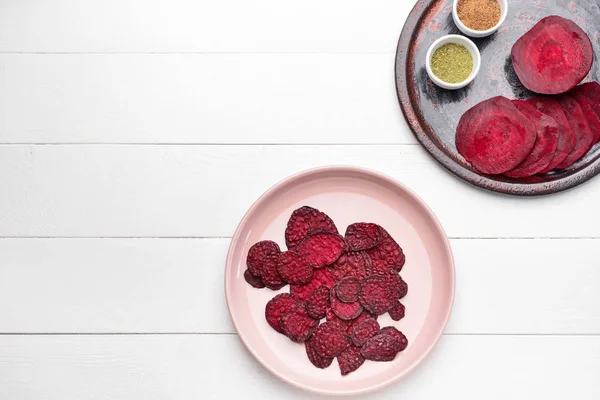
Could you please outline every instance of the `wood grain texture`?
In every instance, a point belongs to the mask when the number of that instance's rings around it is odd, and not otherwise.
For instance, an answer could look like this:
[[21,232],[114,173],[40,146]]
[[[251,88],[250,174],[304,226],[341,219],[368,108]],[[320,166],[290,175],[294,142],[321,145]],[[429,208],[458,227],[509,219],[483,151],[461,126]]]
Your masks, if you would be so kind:
[[367,3],[359,0],[309,0],[291,3],[274,0],[257,0],[250,2],[243,0],[202,1],[188,0],[172,0],[167,4],[159,0],[109,0],[99,3],[90,1],[60,0],[49,3],[37,0],[5,1],[0,8],[0,51],[7,52],[313,52],[393,52],[402,25],[414,1],[373,0]]
[[404,120],[396,99],[393,75],[394,54],[345,55],[307,54],[199,54],[93,55],[0,54],[0,120],[0,143],[317,143],[417,143]]
[[0,236],[85,237],[212,237],[231,236],[247,208],[266,190],[289,175],[308,168],[334,164],[355,165],[374,169],[394,177],[418,193],[438,216],[450,237],[600,237],[600,225],[590,219],[590,213],[600,202],[600,181],[594,180],[574,190],[543,198],[519,199],[477,190],[450,176],[418,146],[113,146],[109,145],[41,146],[0,146],[0,185]]
[[[144,400],[149,399],[223,399],[239,397],[243,387],[244,399],[284,398],[289,399],[317,399],[321,397],[298,391],[273,377],[246,352],[236,336],[169,336],[76,336],[68,337],[0,336],[0,374],[3,378],[0,388],[0,397],[8,399],[33,399],[60,400],[73,398],[90,400],[111,399]],[[448,398],[502,400],[509,398],[517,400],[541,399],[560,400],[567,398],[586,400],[597,399],[600,395],[597,378],[600,373],[600,337],[591,337],[445,336],[428,360],[405,380],[382,391],[368,396],[369,400],[409,398],[418,400]]]
[[[17,333],[235,333],[227,312],[223,290],[223,266],[230,239],[1,239],[0,247],[0,332]],[[539,240],[452,240],[457,272],[457,290],[454,310],[446,332],[453,334],[600,334],[600,317],[597,306],[600,302],[600,293],[594,284],[600,280],[595,254],[600,240]]]

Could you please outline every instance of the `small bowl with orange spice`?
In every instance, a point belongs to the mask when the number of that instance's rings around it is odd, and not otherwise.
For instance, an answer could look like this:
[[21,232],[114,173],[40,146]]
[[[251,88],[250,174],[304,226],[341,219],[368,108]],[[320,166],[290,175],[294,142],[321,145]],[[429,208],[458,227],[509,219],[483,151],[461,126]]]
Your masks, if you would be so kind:
[[468,36],[476,38],[481,38],[489,36],[496,32],[505,20],[508,12],[508,0],[454,0],[452,14],[454,22],[462,33]]

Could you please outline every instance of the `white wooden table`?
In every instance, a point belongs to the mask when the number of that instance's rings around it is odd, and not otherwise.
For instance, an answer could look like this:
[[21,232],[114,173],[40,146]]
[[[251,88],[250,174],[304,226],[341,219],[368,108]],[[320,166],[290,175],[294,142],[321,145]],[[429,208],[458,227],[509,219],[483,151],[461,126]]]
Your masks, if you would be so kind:
[[457,295],[454,311],[445,335],[431,357],[406,380],[368,399],[600,399],[600,178],[569,192],[541,198],[511,198],[475,189],[448,175],[416,142],[403,119],[395,95],[393,71],[395,43],[414,0],[103,0],[2,0],[0,10],[0,400],[123,399],[314,399],[318,397],[292,388],[270,375],[243,349],[227,314],[222,285],[225,254],[232,234],[243,213],[262,192],[287,175],[311,167],[330,164],[352,164],[377,169],[409,185],[433,208],[450,236],[457,264]]

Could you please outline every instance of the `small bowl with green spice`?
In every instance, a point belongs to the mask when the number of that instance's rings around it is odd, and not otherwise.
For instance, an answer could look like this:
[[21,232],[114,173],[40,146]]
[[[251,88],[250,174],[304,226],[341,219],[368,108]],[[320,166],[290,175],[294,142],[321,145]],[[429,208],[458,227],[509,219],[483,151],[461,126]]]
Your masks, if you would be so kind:
[[465,37],[460,35],[448,35],[440,38],[431,45],[427,53],[426,60],[426,69],[430,79],[438,86],[450,90],[455,90],[463,88],[473,81],[480,70],[481,62],[481,56],[477,47],[472,41]]

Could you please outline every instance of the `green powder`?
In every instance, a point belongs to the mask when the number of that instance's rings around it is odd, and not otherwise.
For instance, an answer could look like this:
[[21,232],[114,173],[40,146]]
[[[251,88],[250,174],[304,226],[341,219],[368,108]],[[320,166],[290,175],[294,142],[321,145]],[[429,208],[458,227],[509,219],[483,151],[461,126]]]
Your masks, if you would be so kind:
[[431,60],[431,68],[434,75],[443,81],[452,84],[460,83],[466,80],[470,75],[474,67],[473,59],[470,53],[464,46],[454,43],[450,43],[442,46],[435,51]]

